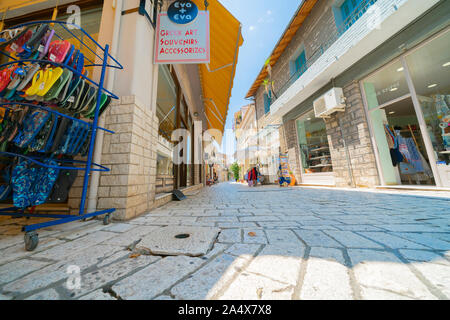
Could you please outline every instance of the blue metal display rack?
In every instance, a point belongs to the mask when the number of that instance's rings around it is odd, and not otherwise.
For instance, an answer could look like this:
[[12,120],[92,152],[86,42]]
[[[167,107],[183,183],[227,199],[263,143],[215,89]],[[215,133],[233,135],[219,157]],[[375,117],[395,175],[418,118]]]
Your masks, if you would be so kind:
[[[40,166],[62,170],[75,170],[84,171],[84,177],[80,207],[78,215],[58,214],[44,214],[26,213],[26,209],[14,207],[0,209],[0,216],[25,217],[35,217],[56,219],[47,222],[28,225],[22,228],[25,233],[25,246],[28,251],[32,251],[37,247],[39,240],[36,230],[52,226],[104,215],[103,224],[110,224],[111,215],[115,210],[114,208],[105,210],[88,213],[85,212],[85,207],[90,173],[94,171],[103,172],[107,172],[111,170],[93,162],[93,154],[96,138],[97,130],[102,130],[111,133],[115,132],[97,126],[99,117],[102,92],[114,99],[118,99],[118,97],[104,88],[104,84],[106,68],[110,68],[123,69],[123,66],[113,57],[109,54],[109,45],[102,46],[90,36],[87,32],[77,25],[61,21],[44,20],[46,21],[35,21],[18,25],[11,28],[15,28],[35,25],[40,24],[50,24],[55,32],[54,36],[61,40],[69,38],[76,39],[77,43],[81,47],[91,52],[99,63],[94,62],[85,57],[85,60],[89,62],[84,67],[101,67],[101,74],[99,84],[85,75],[66,64],[61,64],[46,60],[26,59],[16,59],[7,53],[0,50],[0,54],[10,58],[11,62],[0,65],[0,69],[11,64],[21,64],[26,62],[33,63],[43,63],[69,69],[73,74],[83,78],[98,88],[96,108],[94,118],[92,122],[85,121],[57,111],[43,104],[38,105],[16,101],[9,101],[0,103],[0,108],[11,109],[11,105],[21,105],[34,108],[38,108],[54,114],[60,117],[64,117],[74,121],[82,122],[91,128],[92,133],[90,138],[88,155],[86,161],[54,159],[62,165],[58,166],[52,166],[45,164],[42,160],[46,158],[33,157],[20,154],[5,152],[0,152],[0,156],[16,158],[17,157],[26,159]],[[70,163],[75,166],[64,166],[63,163]],[[66,38],[61,34],[66,33]]]

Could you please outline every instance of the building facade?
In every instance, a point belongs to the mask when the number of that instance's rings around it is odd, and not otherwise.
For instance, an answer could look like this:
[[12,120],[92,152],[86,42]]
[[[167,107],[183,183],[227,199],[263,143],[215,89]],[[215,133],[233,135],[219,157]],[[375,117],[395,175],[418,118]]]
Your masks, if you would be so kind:
[[[208,10],[210,15],[210,64],[154,64],[154,58],[157,14],[166,11],[172,1],[141,0],[84,0],[80,1],[60,0],[56,9],[54,1],[3,0],[0,4],[0,15],[5,16],[1,27],[6,28],[33,20],[46,20],[55,19],[77,23],[102,45],[109,44],[113,56],[122,63],[125,69],[107,72],[107,88],[121,98],[114,101],[99,121],[99,125],[116,133],[97,136],[94,159],[112,171],[91,176],[88,210],[115,208],[114,219],[119,220],[128,220],[172,200],[172,191],[202,188],[206,181],[206,163],[204,159],[204,150],[210,142],[202,140],[206,131],[213,130],[216,136],[223,132],[240,47],[243,41],[239,22],[216,0],[210,1],[205,5],[204,1],[194,0],[200,10]],[[82,180],[78,178],[71,190],[68,205],[70,211],[76,212],[80,203]],[[186,137],[180,138],[173,135],[177,129],[186,129],[189,133]],[[174,163],[175,154],[184,160],[181,164]],[[225,24],[228,28],[228,37],[224,38],[222,34]],[[97,70],[92,70],[94,80],[101,76]],[[228,85],[213,86],[218,79]]]
[[[280,140],[280,152],[288,153],[290,166],[299,184],[347,187],[402,187],[445,188],[450,186],[449,132],[450,108],[448,92],[450,88],[449,51],[444,48],[449,46],[449,1],[384,0],[324,1],[307,0],[301,4],[271,55],[268,66],[263,67],[247,96],[255,99],[259,132],[278,127]],[[334,88],[343,89],[340,101],[345,107],[324,117],[318,116],[314,106]]]
[[243,107],[235,115],[235,120],[234,129],[236,140],[236,160],[240,167],[240,179],[243,180],[245,175],[248,170],[256,166],[258,163],[259,146],[257,132],[258,134],[257,128],[255,104],[250,104]]

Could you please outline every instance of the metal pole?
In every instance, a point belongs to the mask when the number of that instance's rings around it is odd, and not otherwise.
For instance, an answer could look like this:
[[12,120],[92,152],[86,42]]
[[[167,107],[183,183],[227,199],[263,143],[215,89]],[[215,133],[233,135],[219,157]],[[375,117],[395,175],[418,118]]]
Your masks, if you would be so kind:
[[101,99],[103,91],[104,79],[108,60],[109,52],[109,45],[106,45],[105,47],[103,63],[101,75],[97,97],[97,107],[96,105],[95,115],[92,126],[92,132],[90,140],[90,144],[87,162],[87,166],[84,179],[82,196],[81,201],[79,213],[82,215],[84,214],[84,208],[86,201],[87,193],[88,189],[89,175],[91,171],[91,167],[93,158],[93,154],[96,138],[98,126],[98,121],[101,103]]

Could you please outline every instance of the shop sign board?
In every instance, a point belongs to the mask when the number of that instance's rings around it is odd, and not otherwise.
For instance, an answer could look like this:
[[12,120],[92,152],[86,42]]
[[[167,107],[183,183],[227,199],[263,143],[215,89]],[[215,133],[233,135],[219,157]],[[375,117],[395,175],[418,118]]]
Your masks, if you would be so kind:
[[167,12],[163,12],[158,15],[156,28],[155,59],[155,64],[201,64],[210,62],[210,36],[209,11],[199,11],[196,18],[189,23],[184,24],[180,24],[172,22]]

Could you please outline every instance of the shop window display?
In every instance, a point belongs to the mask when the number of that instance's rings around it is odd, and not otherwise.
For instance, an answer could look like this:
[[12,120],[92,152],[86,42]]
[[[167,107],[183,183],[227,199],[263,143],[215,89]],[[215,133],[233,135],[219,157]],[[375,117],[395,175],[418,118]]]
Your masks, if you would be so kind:
[[157,116],[159,120],[159,132],[157,158],[157,171],[156,192],[159,193],[169,192],[173,190],[174,180],[173,155],[174,144],[171,140],[171,136],[176,127],[176,115],[177,93],[176,85],[167,66],[159,66],[157,100]]
[[298,141],[299,141],[303,169],[304,173],[320,173],[333,171],[329,145],[326,130],[325,122],[319,118],[315,118],[314,111],[311,111],[297,120]]

